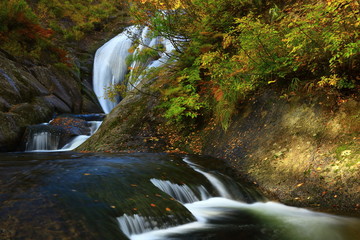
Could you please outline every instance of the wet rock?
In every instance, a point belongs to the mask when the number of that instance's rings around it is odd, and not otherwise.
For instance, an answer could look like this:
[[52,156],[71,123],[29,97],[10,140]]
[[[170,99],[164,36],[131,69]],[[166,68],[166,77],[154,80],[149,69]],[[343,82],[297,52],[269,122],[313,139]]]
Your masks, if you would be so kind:
[[65,117],[81,119],[87,121],[103,121],[106,116],[106,114],[101,114],[102,113],[98,114],[62,114],[57,117]]
[[56,126],[63,128],[66,132],[72,136],[85,135],[89,135],[90,133],[89,125],[88,125],[87,121],[79,118],[68,117],[60,116],[61,117],[57,117],[49,123],[51,124],[49,125]]
[[[22,136],[27,126],[49,121],[55,114],[70,113],[98,113],[102,111],[95,96],[90,87],[83,84],[77,76],[66,69],[60,69],[50,66],[41,65],[29,62],[24,63],[2,50],[0,50],[0,147],[0,151],[11,151],[17,149]],[[84,130],[74,130],[76,135]]]
[[60,112],[65,113],[71,112],[71,110],[69,106],[64,102],[60,99],[54,95],[48,95],[50,96],[45,96],[43,97],[45,101],[46,101],[54,108],[56,112]]
[[90,135],[90,127],[87,121],[83,119],[77,118],[69,115],[69,116],[63,115],[65,116],[59,116],[52,120],[48,123],[44,124],[32,125],[27,127],[21,142],[21,146],[19,150],[25,150],[29,151],[38,149],[39,146],[36,145],[37,138],[43,136],[41,137],[47,138],[47,143],[43,143],[43,145],[46,145],[46,150],[51,150],[60,149],[70,141],[73,137],[81,135]]

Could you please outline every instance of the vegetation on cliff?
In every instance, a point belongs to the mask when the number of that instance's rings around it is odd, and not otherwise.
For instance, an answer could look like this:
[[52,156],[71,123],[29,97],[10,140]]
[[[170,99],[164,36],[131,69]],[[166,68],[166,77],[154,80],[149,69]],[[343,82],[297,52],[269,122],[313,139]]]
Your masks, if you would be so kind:
[[349,92],[358,90],[360,79],[359,75],[360,53],[360,27],[359,0],[327,0],[317,1],[295,0],[290,1],[272,0],[223,0],[219,1],[211,0],[204,1],[192,0],[130,0],[130,8],[134,23],[149,26],[155,35],[169,38],[175,45],[174,62],[170,63],[168,68],[163,68],[156,74],[162,78],[166,88],[162,92],[163,103],[161,105],[165,110],[165,117],[174,122],[188,121],[206,113],[214,115],[226,130],[239,102],[248,97],[256,90],[274,85],[291,92],[302,87],[308,90],[323,88],[330,92],[336,89]]
[[93,0],[71,0],[67,1],[53,0],[11,0],[0,2],[0,47],[13,55],[38,60],[42,59],[48,63],[61,64],[71,67],[75,63],[67,46],[71,43],[83,40],[85,36],[103,28],[104,24],[121,13],[123,6],[122,1],[110,0],[97,1]]

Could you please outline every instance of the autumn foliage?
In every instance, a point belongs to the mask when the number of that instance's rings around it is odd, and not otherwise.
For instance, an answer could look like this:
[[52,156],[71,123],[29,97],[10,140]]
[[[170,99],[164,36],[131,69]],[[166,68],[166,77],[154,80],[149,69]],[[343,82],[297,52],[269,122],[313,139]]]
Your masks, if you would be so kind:
[[150,0],[137,1],[133,0],[131,6],[134,23],[149,26],[156,35],[172,39],[177,49],[174,55],[178,62],[171,67],[174,71],[167,89],[163,91],[164,101],[162,105],[166,111],[165,116],[177,122],[194,118],[210,111],[226,129],[241,100],[245,99],[258,89],[276,85],[285,89],[297,90],[302,86],[312,86],[312,88],[325,88],[343,90],[357,89],[360,81],[360,17],[360,5],[358,0],[330,0],[314,1],[294,0],[290,1],[272,0],[244,0],[240,1],[222,0],[180,0],[176,1],[164,0],[160,1]]
[[71,0],[67,1],[55,0],[39,0],[35,1],[17,0],[9,0],[5,1],[0,1],[0,47],[14,55],[24,57],[34,58],[40,60],[46,55],[46,63],[59,63],[69,66],[73,65],[69,52],[64,46],[69,45],[69,42],[80,41],[87,34],[101,27],[104,21],[117,14],[122,3],[115,0],[106,0],[102,1],[90,0]]

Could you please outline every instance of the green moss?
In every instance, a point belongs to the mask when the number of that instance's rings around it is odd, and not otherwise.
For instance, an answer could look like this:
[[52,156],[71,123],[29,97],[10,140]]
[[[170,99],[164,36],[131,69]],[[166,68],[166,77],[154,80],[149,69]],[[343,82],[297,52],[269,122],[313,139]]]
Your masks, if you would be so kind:
[[359,155],[360,153],[359,144],[358,144],[354,142],[350,142],[352,143],[344,144],[343,144],[339,146],[335,149],[335,152],[337,159],[341,160],[346,159],[353,158]]

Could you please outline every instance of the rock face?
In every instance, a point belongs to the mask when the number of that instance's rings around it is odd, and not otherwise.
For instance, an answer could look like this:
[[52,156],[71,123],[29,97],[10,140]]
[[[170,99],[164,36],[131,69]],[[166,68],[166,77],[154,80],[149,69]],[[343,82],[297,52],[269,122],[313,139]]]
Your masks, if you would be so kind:
[[[195,128],[170,126],[161,118],[159,109],[155,107],[158,101],[155,96],[139,93],[129,94],[107,117],[97,133],[81,146],[78,150],[91,151],[130,151],[185,152],[212,156],[224,159],[226,164],[240,177],[245,178],[258,186],[273,199],[292,205],[360,216],[360,96],[356,93],[350,96],[324,92],[302,93],[284,97],[275,90],[269,90],[256,95],[238,106],[238,114],[234,115],[231,126],[225,131],[211,119],[205,119]],[[149,92],[149,88],[142,91]]]
[[68,71],[32,63],[22,63],[4,51],[0,50],[0,147],[0,151],[11,151],[16,150],[18,144],[25,130],[26,126],[49,121],[54,114],[67,113],[97,113],[102,111],[90,87]]

